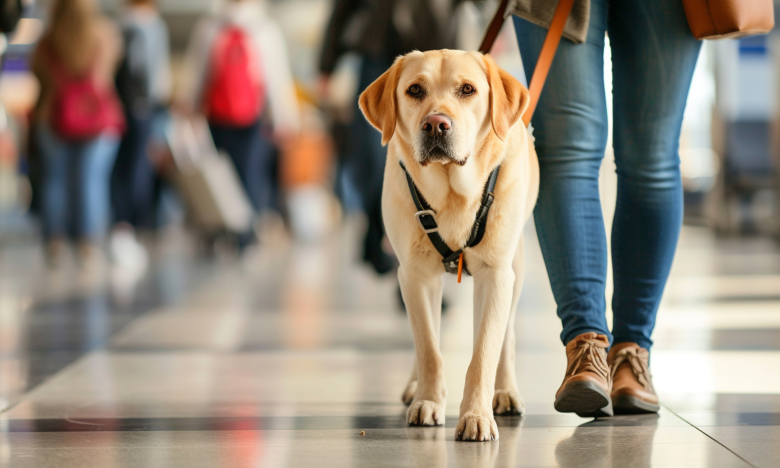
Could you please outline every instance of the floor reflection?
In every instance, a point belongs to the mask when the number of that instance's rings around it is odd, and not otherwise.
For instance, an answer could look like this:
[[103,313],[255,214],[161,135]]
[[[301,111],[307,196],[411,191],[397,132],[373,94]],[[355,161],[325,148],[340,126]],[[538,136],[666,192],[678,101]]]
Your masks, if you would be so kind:
[[448,456],[447,457],[446,432],[452,430],[442,427],[410,427],[406,429],[406,433],[409,443],[409,450],[418,468],[443,468],[447,466]]
[[555,449],[555,458],[560,468],[591,467],[620,468],[624,467],[643,468],[652,466],[652,452],[655,434],[658,427],[659,414],[630,416],[625,419],[618,417],[591,421],[577,427],[571,436],[558,442]]
[[[406,433],[410,452],[417,467],[422,468],[443,468],[449,466],[453,466],[461,468],[509,468],[517,466],[517,446],[520,436],[519,428],[523,423],[523,416],[510,416],[496,419],[499,430],[499,440],[494,442],[477,443],[465,442],[454,442],[453,423],[457,418],[448,423],[447,427],[406,427]],[[447,454],[450,447],[452,452]]]

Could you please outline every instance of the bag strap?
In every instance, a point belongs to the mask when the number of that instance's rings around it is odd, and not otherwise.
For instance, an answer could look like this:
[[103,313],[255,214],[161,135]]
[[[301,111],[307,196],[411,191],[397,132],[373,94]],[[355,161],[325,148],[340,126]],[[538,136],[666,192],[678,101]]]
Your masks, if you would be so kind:
[[[563,33],[565,25],[575,0],[559,0],[535,68],[529,84],[530,103],[522,119],[526,126],[528,126],[536,107]],[[492,47],[508,14],[508,8],[509,0],[502,0],[497,11],[488,28],[479,51],[486,54]]]

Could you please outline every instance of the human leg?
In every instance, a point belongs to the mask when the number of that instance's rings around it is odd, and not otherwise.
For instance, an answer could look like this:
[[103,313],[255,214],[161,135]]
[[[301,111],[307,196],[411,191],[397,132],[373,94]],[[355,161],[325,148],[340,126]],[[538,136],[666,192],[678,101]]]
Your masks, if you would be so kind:
[[660,409],[649,370],[649,350],[658,307],[671,266],[682,222],[683,206],[678,147],[684,107],[701,43],[691,35],[681,3],[670,0],[655,2],[628,0],[610,5],[608,28],[612,46],[614,85],[614,143],[618,180],[618,193],[612,234],[614,341],[609,357],[613,386],[611,395],[616,413],[656,412]]
[[155,225],[154,195],[156,174],[148,153],[149,142],[152,132],[152,116],[138,117],[129,112],[126,116],[127,127],[118,149],[112,172],[110,193],[114,227],[109,244],[109,252],[114,263],[124,267],[142,269],[148,264],[148,254],[142,244],[136,238],[135,229],[152,229]]
[[280,190],[278,173],[279,167],[279,150],[276,144],[266,135],[261,130],[257,134],[256,148],[257,168],[258,175],[255,186],[257,201],[258,211],[270,209],[274,209],[278,211],[280,206]]
[[[355,115],[350,126],[351,142],[349,164],[355,185],[360,193],[368,223],[364,243],[363,259],[372,265],[377,273],[383,274],[392,270],[393,264],[392,258],[383,250],[382,245],[385,234],[381,211],[381,197],[387,151],[381,145],[381,137],[362,116],[358,108],[356,98]],[[391,65],[388,61],[365,58],[362,65],[359,81],[358,94],[365,89]]]
[[77,196],[75,211],[77,217],[75,225],[75,233],[77,237],[86,242],[95,242],[101,240],[108,225],[110,212],[110,178],[119,143],[119,137],[109,133],[104,133],[90,141],[79,145],[75,152],[77,168],[77,176],[74,180],[71,189]]
[[678,150],[683,112],[701,42],[694,38],[689,29],[681,2],[670,0],[647,2],[636,0],[611,2],[608,17],[608,27],[613,60],[614,128],[614,145],[618,179],[618,192],[612,231],[611,245],[614,280],[613,310],[614,314],[614,344],[632,342],[649,350],[657,310],[672,262],[682,221],[683,205]]
[[[588,37],[585,43],[576,45],[567,40],[561,42],[533,119],[535,145],[540,165],[539,197],[534,216],[540,243],[563,326],[561,338],[565,345],[568,363],[563,383],[556,394],[555,407],[560,412],[572,412],[586,417],[612,416],[610,379],[606,350],[610,344],[605,315],[605,289],[607,265],[606,237],[598,186],[599,171],[607,141],[608,125],[603,70],[603,56],[607,1],[592,0]],[[520,19],[514,19],[526,75],[531,76],[547,31]]]
[[259,123],[254,124],[247,127],[235,127],[210,123],[211,132],[216,148],[227,153],[234,165],[243,187],[253,206],[256,210],[260,208],[262,196],[260,192],[261,185],[258,179],[261,173],[260,161],[258,153],[260,146]]
[[[262,171],[259,154],[260,146],[260,131],[259,122],[246,127],[227,126],[213,123],[209,124],[213,140],[216,148],[226,153],[232,161],[245,192],[256,212],[261,208],[261,191],[263,187],[260,178]],[[252,228],[242,233],[237,233],[238,250],[242,250],[258,241]]]
[[154,170],[148,157],[147,146],[151,130],[151,118],[137,118],[127,115],[127,130],[120,143],[111,176],[111,204],[115,223],[125,223],[134,227],[150,227],[153,208],[152,203],[154,176]]
[[134,170],[132,175],[133,181],[132,194],[134,206],[133,224],[136,228],[149,229],[155,225],[154,195],[155,179],[155,170],[149,157],[148,147],[152,129],[152,122],[151,118],[139,120],[136,152]]
[[70,210],[68,192],[68,177],[73,158],[68,144],[57,137],[47,125],[39,125],[36,132],[38,147],[43,164],[43,174],[41,187],[42,191],[41,202],[44,237],[48,240],[67,236],[69,214]]
[[[540,193],[534,217],[541,246],[563,327],[561,338],[564,345],[580,334],[592,332],[609,336],[605,316],[605,287],[607,267],[606,237],[598,188],[599,169],[606,145],[608,127],[603,72],[604,33],[606,28],[606,2],[593,0],[592,4],[590,28],[586,44],[576,44],[562,39],[533,119],[535,143],[540,165]],[[526,75],[531,76],[547,31],[515,16],[515,26]]]

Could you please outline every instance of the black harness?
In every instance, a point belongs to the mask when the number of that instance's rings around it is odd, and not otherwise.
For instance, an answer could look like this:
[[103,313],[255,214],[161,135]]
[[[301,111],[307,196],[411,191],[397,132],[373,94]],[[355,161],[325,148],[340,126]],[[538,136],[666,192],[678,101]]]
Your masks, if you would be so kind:
[[[447,273],[457,274],[460,256],[465,248],[474,247],[480,243],[485,233],[489,210],[494,200],[494,191],[499,171],[500,165],[492,171],[485,185],[480,206],[477,212],[476,218],[472,228],[471,234],[465,246],[456,251],[451,250],[438,233],[438,226],[435,216],[435,212],[419,191],[404,165],[399,163],[404,171],[412,198],[418,211],[415,216],[435,248],[443,258],[442,262]],[[470,275],[463,258],[463,271]]]

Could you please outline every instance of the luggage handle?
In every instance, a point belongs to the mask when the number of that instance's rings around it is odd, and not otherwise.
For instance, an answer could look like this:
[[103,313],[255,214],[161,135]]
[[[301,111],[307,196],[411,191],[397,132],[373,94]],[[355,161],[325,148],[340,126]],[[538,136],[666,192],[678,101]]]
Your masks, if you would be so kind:
[[166,128],[166,138],[175,164],[179,171],[186,172],[192,170],[202,164],[205,159],[212,158],[223,158],[227,156],[218,151],[211,136],[210,130],[205,119],[199,116],[178,116],[174,115]]
[[[528,126],[536,107],[563,33],[565,25],[575,0],[559,0],[558,4],[551,22],[535,68],[529,84],[530,102],[528,107],[522,118],[524,125]],[[489,25],[479,49],[483,54],[489,53],[509,12],[509,0],[501,0],[499,7]]]

